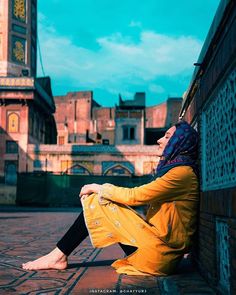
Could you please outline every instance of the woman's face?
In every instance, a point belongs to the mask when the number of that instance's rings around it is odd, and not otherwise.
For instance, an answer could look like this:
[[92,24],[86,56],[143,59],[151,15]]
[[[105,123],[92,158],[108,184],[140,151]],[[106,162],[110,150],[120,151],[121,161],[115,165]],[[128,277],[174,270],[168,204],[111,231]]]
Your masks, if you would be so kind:
[[171,137],[174,133],[176,131],[176,127],[174,126],[172,126],[172,127],[168,129],[163,137],[157,140],[158,147],[157,152],[157,156],[161,157],[163,154],[163,152],[167,144]]

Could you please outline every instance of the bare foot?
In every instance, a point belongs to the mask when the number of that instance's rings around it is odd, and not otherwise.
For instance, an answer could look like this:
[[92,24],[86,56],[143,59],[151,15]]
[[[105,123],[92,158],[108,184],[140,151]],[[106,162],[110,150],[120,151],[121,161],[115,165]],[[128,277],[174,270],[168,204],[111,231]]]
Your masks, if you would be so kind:
[[22,268],[26,270],[34,270],[49,269],[53,269],[62,270],[66,269],[68,264],[67,257],[59,248],[56,248],[48,254],[37,259],[33,261],[29,261],[29,262],[22,264]]

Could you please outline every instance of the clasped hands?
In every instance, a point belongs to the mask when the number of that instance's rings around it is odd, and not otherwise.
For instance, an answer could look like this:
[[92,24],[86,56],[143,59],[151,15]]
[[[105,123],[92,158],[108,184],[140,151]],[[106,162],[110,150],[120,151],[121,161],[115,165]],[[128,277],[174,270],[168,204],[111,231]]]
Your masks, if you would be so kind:
[[86,198],[88,196],[93,193],[98,193],[100,189],[101,185],[93,183],[94,184],[89,184],[85,185],[82,187],[80,192],[79,197],[82,199]]

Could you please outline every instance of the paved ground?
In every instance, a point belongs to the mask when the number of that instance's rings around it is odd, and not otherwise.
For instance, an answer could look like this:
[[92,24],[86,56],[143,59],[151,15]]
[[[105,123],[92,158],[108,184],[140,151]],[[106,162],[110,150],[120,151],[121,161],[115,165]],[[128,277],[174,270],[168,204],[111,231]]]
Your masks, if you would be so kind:
[[172,295],[179,294],[197,294],[201,295],[208,294],[216,294],[206,284],[205,282],[189,263],[188,258],[184,261],[182,266],[176,275],[165,277],[138,277],[117,274],[110,266],[111,262],[124,255],[121,249],[116,245],[108,247],[104,249],[94,249],[87,238],[71,255],[69,261],[69,269],[62,271],[24,271],[21,267],[22,262],[28,261],[45,254],[54,247],[56,242],[66,230],[76,217],[80,209],[64,209],[51,211],[39,209],[21,209],[20,211],[16,208],[1,207],[0,210],[0,294],[82,294],[162,294],[160,295],[168,294]]

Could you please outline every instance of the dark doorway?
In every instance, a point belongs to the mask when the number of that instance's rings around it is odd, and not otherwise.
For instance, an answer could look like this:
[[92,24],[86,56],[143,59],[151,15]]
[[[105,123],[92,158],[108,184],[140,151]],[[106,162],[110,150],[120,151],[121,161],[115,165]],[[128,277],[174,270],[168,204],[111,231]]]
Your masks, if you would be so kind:
[[5,161],[5,183],[11,185],[16,185],[17,181],[17,169],[18,165],[17,161]]

